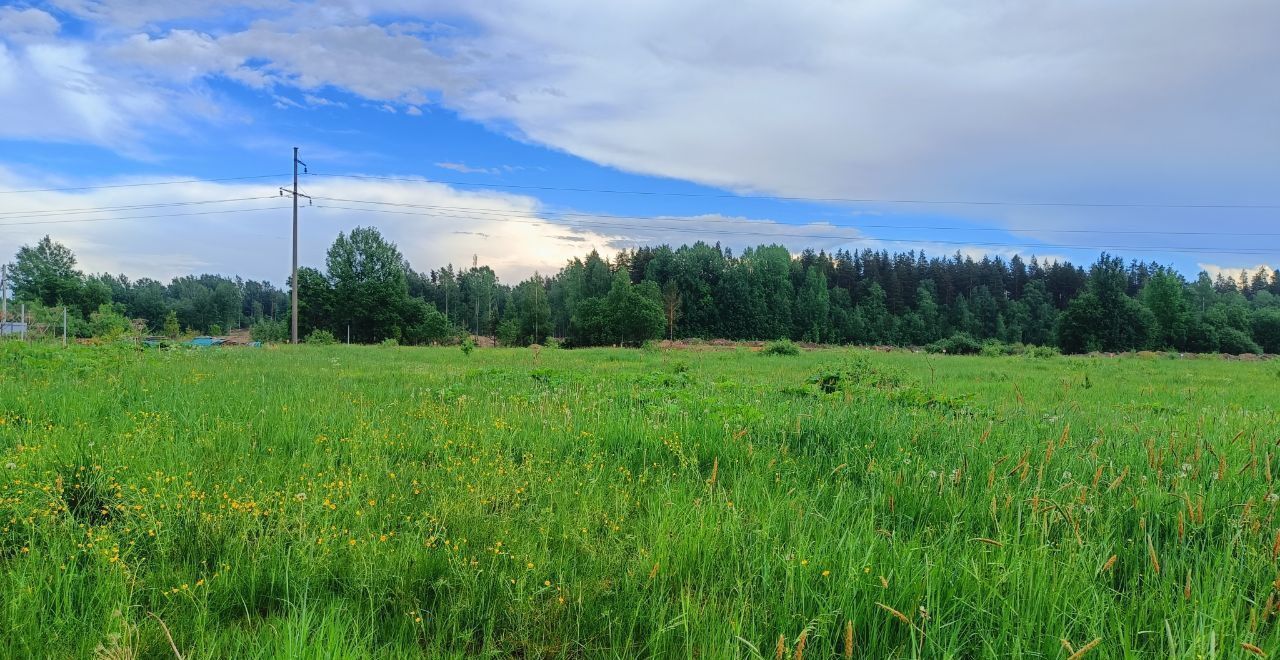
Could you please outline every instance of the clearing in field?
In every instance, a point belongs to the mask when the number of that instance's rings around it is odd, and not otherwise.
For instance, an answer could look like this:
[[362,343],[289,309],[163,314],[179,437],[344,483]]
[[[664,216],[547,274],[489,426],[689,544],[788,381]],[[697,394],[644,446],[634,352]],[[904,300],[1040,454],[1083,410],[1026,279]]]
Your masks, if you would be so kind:
[[0,654],[11,657],[318,657],[1079,657],[1235,655],[1275,650],[1277,601],[1277,365],[1213,360],[937,357],[833,349],[770,357],[739,349],[670,351],[481,349],[352,347],[147,351],[29,346],[0,344],[0,591]]

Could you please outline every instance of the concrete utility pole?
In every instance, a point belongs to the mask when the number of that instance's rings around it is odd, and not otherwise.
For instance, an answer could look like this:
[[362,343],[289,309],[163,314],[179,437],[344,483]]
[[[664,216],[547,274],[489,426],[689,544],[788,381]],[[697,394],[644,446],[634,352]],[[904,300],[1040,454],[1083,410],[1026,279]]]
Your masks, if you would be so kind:
[[67,312],[67,308],[64,304],[63,315],[63,344],[65,348],[67,345],[67,327],[68,319]]
[[0,323],[7,322],[7,282],[6,277],[8,264],[0,264]]
[[292,308],[291,319],[291,343],[299,344],[298,331],[298,196],[306,197],[310,200],[309,196],[300,194],[298,190],[298,166],[303,165],[303,172],[307,173],[307,165],[298,159],[299,147],[293,147],[293,186],[291,190],[281,189],[282,194],[288,192],[293,199],[292,250],[291,304]]

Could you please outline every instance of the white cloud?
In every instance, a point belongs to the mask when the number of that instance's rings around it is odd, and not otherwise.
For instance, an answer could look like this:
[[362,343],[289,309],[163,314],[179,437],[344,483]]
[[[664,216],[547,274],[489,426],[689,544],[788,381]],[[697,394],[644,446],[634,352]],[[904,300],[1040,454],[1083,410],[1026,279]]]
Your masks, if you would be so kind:
[[32,8],[20,9],[13,7],[0,7],[0,34],[5,35],[10,39],[21,40],[31,37],[46,37],[57,33],[60,27],[59,22],[51,15],[38,9]]
[[[217,76],[268,93],[282,105],[320,106],[329,91],[353,94],[374,107],[416,116],[427,103],[442,103],[468,117],[600,164],[739,190],[808,196],[1183,202],[1217,201],[1274,202],[1274,181],[1280,178],[1280,88],[1267,77],[1280,65],[1280,4],[1264,0],[1011,3],[990,0],[943,7],[921,0],[869,0],[853,3],[773,3],[666,0],[619,5],[576,0],[450,4],[396,0],[194,3],[171,0],[55,0],[58,9],[90,23],[91,39],[57,37],[57,20],[41,10],[0,9],[0,138],[77,141],[138,149],[162,129],[181,131],[186,121],[228,113],[226,105],[206,97],[204,82]],[[1051,228],[1163,230],[1209,229],[1247,233],[1265,219],[1256,213],[1155,210],[931,207],[1014,230],[1028,241],[1097,248],[1114,245],[1227,246],[1244,241],[1182,234],[1087,237],[1048,232]]]
[[0,127],[0,138],[32,139],[56,141],[85,141],[103,144],[123,145],[126,139],[137,136],[140,119],[147,118],[156,123],[163,123],[164,98],[154,92],[104,72],[97,67],[88,48],[73,44],[35,43],[10,49],[0,42],[0,107],[5,108]]
[[433,164],[438,168],[446,169],[466,174],[478,173],[489,174],[495,174],[499,173],[499,169],[493,168],[473,167],[464,163],[450,162],[437,162]]
[[[445,6],[389,0],[287,4],[100,0],[60,0],[61,9],[96,23],[103,34],[93,47],[111,62],[136,68],[131,81],[157,99],[167,95],[138,82],[151,78],[176,87],[216,75],[256,88],[295,89],[311,94],[330,87],[358,95],[385,109],[414,111],[433,97],[475,119],[513,127],[529,139],[617,168],[742,190],[818,196],[1152,199],[1157,201],[1266,200],[1280,171],[1279,88],[1264,77],[1280,63],[1280,44],[1270,27],[1280,23],[1280,5],[1264,0],[1031,3],[980,2],[945,8],[923,0],[793,4],[755,3],[667,0],[620,6],[580,0],[504,1]],[[210,20],[234,15],[219,32],[165,27],[186,19]],[[434,22],[440,16],[460,18],[468,29],[447,29]]]
[[1280,63],[1280,45],[1269,26],[1280,23],[1280,5],[1260,1],[1129,3],[971,3],[950,8],[924,2],[737,4],[730,13],[719,2],[651,2],[623,7],[565,0],[541,3],[499,2],[467,5],[485,29],[470,45],[486,55],[471,64],[483,84],[451,100],[478,118],[512,121],[532,139],[620,168],[740,189],[803,195],[1057,197],[1267,195],[1259,170],[1279,171],[1280,132],[1273,130],[1280,90],[1258,77]]
[[[290,259],[290,207],[287,199],[277,196],[277,181],[255,183],[215,183],[0,195],[0,241],[7,253],[46,234],[74,249],[85,272],[122,272],[131,277],[169,278],[194,272],[219,272],[283,283]],[[418,269],[436,268],[448,263],[469,264],[473,255],[494,268],[506,282],[526,277],[534,271],[554,272],[570,258],[583,254],[582,243],[607,245],[612,237],[589,229],[575,230],[553,221],[542,221],[535,198],[498,193],[461,191],[439,184],[310,179],[306,190],[316,198],[316,206],[301,208],[300,263],[323,268],[325,252],[338,233],[359,226],[377,226]],[[0,168],[0,189],[25,189],[83,184],[79,182],[32,180]],[[264,198],[223,203],[126,209],[109,212],[49,214],[52,210],[94,209],[249,198]],[[334,201],[325,198],[434,206],[436,210]],[[86,185],[113,185],[139,182],[129,178],[90,182]],[[403,211],[392,214],[321,206]]]
[[188,0],[48,0],[51,5],[80,19],[93,22],[105,30],[117,32],[140,28],[152,24],[194,19],[207,19],[244,10],[257,10],[279,8],[282,4],[268,0],[219,0],[215,2],[192,2]]
[[1255,273],[1260,269],[1266,269],[1269,278],[1270,274],[1275,272],[1280,266],[1266,263],[1257,264],[1252,266],[1246,265],[1225,266],[1221,264],[1205,263],[1198,263],[1197,266],[1211,277],[1215,279],[1220,275],[1234,279],[1238,281],[1241,272],[1246,271],[1251,281]]

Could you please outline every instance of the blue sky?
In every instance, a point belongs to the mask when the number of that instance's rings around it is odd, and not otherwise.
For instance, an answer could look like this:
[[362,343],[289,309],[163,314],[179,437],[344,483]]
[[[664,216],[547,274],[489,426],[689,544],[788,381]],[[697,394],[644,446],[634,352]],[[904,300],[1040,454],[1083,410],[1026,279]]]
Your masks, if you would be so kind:
[[[1280,204],[1280,87],[1274,84],[1280,51],[1270,27],[1280,24],[1280,5],[1261,1],[1189,2],[967,3],[963,6],[882,0],[843,3],[653,2],[622,6],[567,0],[538,2],[226,2],[60,0],[0,6],[0,191],[285,173],[293,145],[314,172],[386,178],[305,177],[302,190],[322,199],[303,211],[302,262],[318,266],[337,232],[375,224],[421,269],[478,258],[511,282],[536,270],[553,273],[571,255],[650,244],[717,240],[734,248],[766,242],[802,247],[1037,255],[1089,263],[1105,245],[1123,256],[1173,264],[1187,273],[1280,265],[1276,208],[1171,208],[1189,204]],[[0,252],[7,254],[47,233],[77,250],[83,269],[165,279],[190,272],[222,272],[282,282],[288,262],[289,213],[277,190],[287,177],[210,183],[0,194]],[[1002,205],[817,202],[775,197],[1010,202]],[[185,204],[60,215],[56,210]]]

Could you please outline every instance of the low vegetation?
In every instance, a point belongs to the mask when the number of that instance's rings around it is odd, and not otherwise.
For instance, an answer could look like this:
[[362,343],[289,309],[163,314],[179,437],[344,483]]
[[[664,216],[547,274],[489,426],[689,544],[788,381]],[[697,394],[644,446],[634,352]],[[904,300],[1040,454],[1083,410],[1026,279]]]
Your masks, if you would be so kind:
[[1277,650],[1278,571],[1276,362],[1166,359],[1163,354],[1122,358],[934,355],[821,349],[765,360],[745,348],[538,350],[321,346],[245,349],[60,348],[0,341],[0,591],[0,656],[21,657],[173,657],[168,636],[183,657],[1080,657],[1229,657]]

